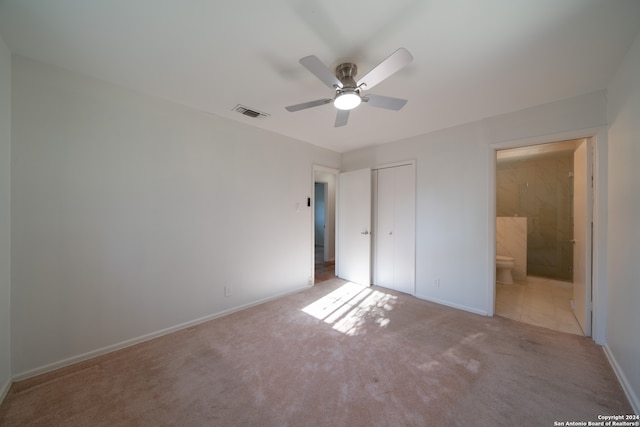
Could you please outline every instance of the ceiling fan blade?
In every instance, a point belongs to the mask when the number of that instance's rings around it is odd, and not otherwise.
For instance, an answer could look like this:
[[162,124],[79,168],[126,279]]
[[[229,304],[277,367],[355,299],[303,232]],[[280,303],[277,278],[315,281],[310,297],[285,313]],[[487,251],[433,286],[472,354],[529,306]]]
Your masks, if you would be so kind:
[[347,124],[349,116],[349,110],[338,110],[334,127],[339,127],[344,126]]
[[368,90],[370,89],[408,64],[413,60],[413,56],[404,48],[399,48],[388,57],[357,81],[357,85],[360,86],[361,84],[365,85],[364,89]]
[[298,104],[285,107],[287,111],[293,112],[314,107],[323,105],[332,102],[333,100],[329,98],[325,99],[321,99]]
[[408,101],[404,99],[389,97],[378,95],[369,94],[362,98],[367,104],[374,107],[397,111],[401,109]]
[[300,63],[324,83],[329,87],[333,89],[336,87],[342,88],[344,86],[337,77],[314,55],[310,55],[299,60]]

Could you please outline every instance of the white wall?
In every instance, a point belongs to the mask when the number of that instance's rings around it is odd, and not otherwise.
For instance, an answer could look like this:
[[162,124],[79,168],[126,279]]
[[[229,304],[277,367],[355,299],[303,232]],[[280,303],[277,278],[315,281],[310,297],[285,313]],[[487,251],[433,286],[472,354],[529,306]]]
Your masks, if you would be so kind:
[[11,337],[10,330],[11,272],[10,268],[11,264],[11,227],[10,223],[11,201],[10,185],[11,177],[11,54],[1,37],[0,39],[0,403],[8,389],[11,379]]
[[608,152],[609,165],[608,198],[609,209],[608,216],[608,286],[609,292],[606,337],[608,354],[614,361],[614,366],[634,406],[636,413],[640,413],[640,312],[638,306],[640,299],[640,265],[638,261],[640,254],[640,34],[618,70],[608,89],[608,115],[609,119]]
[[[12,116],[13,145],[12,220],[13,246],[12,331],[14,376],[23,377],[109,349],[121,343],[231,309],[305,287],[312,272],[311,208],[305,206],[312,187],[312,164],[339,167],[340,154],[251,127],[150,98],[85,77],[59,70],[19,57],[13,57]],[[231,286],[232,296],[224,298],[223,286]]]
[[[590,94],[443,130],[397,142],[343,154],[343,170],[350,170],[413,159],[417,160],[416,296],[482,314],[493,314],[493,301],[495,266],[495,157],[493,144],[517,145],[525,141],[549,142],[568,134],[576,138],[582,130],[589,134],[596,128],[606,124],[606,105],[603,91]],[[434,279],[439,279],[440,287],[434,285]]]

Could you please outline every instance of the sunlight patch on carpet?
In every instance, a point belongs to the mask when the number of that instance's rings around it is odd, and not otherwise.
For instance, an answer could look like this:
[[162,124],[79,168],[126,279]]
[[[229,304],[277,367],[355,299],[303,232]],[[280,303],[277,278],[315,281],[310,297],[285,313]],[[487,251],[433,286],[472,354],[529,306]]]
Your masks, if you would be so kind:
[[302,311],[330,325],[336,330],[351,336],[359,334],[367,321],[375,323],[380,327],[386,327],[390,321],[386,314],[392,309],[398,297],[351,282],[347,282],[339,288],[303,308]]

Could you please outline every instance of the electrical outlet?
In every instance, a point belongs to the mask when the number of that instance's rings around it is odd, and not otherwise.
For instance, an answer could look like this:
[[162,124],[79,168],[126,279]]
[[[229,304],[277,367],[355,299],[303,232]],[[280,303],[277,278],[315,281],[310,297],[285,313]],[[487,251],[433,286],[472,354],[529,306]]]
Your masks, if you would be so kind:
[[440,280],[441,279],[437,278],[435,279],[434,280],[434,286],[439,288],[440,286]]
[[309,276],[308,279],[308,285],[313,285],[313,280],[312,276]]
[[230,286],[224,286],[224,296],[226,297],[230,297],[232,295],[232,291]]

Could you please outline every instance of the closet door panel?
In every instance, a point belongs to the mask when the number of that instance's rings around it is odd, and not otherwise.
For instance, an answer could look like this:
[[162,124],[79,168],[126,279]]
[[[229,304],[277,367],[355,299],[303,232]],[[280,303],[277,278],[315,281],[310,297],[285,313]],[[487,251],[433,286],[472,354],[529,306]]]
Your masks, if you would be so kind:
[[415,294],[415,197],[416,193],[415,182],[415,169],[413,165],[392,168],[394,172],[394,268],[394,289],[411,294]]
[[377,285],[390,288],[394,288],[394,262],[395,258],[394,249],[395,183],[393,169],[381,169],[377,171],[377,219],[376,242],[376,257],[375,264]]
[[371,247],[372,241],[371,230],[372,196],[371,191],[372,177],[370,169],[363,169],[339,174],[337,198],[338,206],[337,231],[337,273],[340,278],[367,286],[371,286]]

